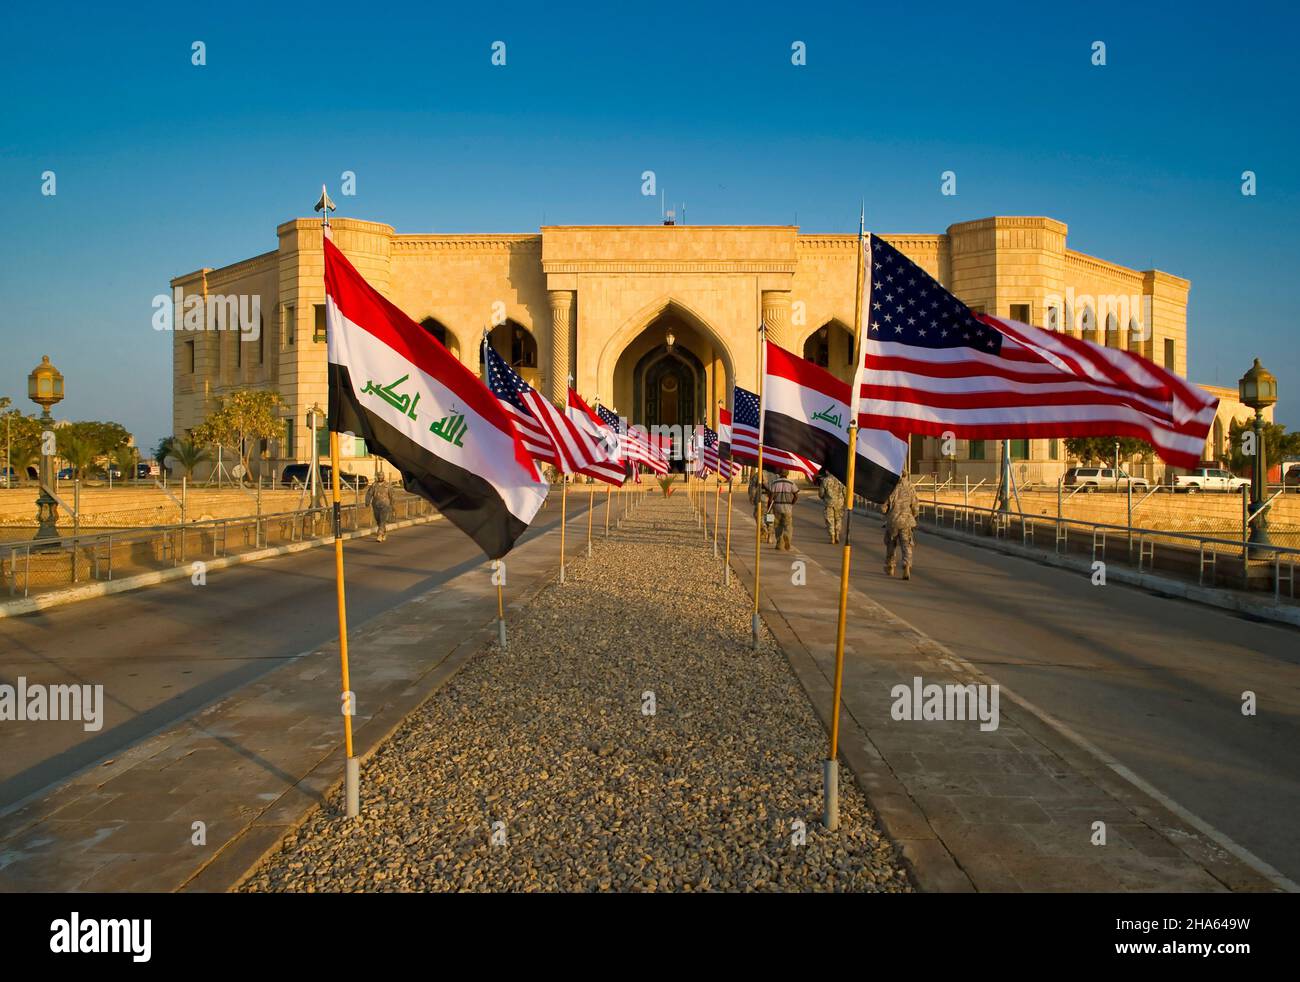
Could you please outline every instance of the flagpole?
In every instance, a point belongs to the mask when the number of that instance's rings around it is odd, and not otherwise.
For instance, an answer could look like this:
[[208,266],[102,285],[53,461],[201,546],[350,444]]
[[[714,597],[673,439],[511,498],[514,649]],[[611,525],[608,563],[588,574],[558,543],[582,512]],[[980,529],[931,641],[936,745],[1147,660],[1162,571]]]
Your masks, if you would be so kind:
[[587,549],[587,557],[591,559],[592,553],[592,525],[594,513],[594,482],[589,485],[589,503],[588,526]]
[[605,527],[604,534],[607,539],[609,535],[609,530],[610,510],[612,506],[612,485],[607,485],[607,501],[604,519]]
[[[732,493],[735,486],[736,474],[732,473],[727,480],[727,549],[723,554],[723,584],[725,588],[731,586],[731,511]],[[734,462],[731,467],[736,467]]]
[[561,525],[559,581],[562,585],[565,581],[565,532],[567,521],[567,474],[561,472],[562,492],[562,502]]
[[[359,760],[354,756],[352,718],[355,711],[355,694],[351,692],[346,605],[341,510],[339,445],[338,432],[330,429],[332,509],[335,561],[337,610],[341,672],[341,711],[344,717],[345,751],[345,806],[347,818],[359,817]],[[321,196],[316,207],[322,214],[322,250],[325,240],[331,237],[329,212],[335,208],[323,184]]]
[[721,458],[719,455],[719,471],[715,472],[715,511],[714,520],[713,553],[714,559],[719,558],[718,545],[718,535],[720,520],[720,478]]
[[759,406],[757,467],[758,481],[757,488],[754,585],[753,604],[751,619],[751,645],[754,650],[758,650],[760,621],[759,610],[759,598],[761,563],[761,538],[765,516],[762,506],[763,496],[763,390],[764,374],[763,369],[765,337],[765,326],[762,321],[761,300],[760,300],[759,313],[758,342],[756,356],[756,366],[758,381],[758,400]]
[[855,369],[849,403],[850,418],[846,475],[846,491],[849,503],[845,521],[845,533],[842,551],[831,722],[829,753],[823,767],[824,812],[823,823],[828,830],[835,831],[839,826],[838,778],[839,774],[838,750],[840,707],[842,697],[848,590],[851,564],[851,534],[855,481],[856,447],[858,433],[857,408],[861,355],[861,329],[864,277],[865,214],[863,209],[860,218],[855,289],[854,342],[854,363]]

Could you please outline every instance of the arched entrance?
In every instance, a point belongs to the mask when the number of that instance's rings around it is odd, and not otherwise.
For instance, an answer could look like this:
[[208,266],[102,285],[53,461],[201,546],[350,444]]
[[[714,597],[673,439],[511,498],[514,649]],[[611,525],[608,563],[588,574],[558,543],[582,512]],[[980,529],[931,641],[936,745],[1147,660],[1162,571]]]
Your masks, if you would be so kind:
[[641,422],[646,426],[692,427],[707,418],[707,411],[703,398],[706,382],[704,365],[695,354],[675,343],[670,347],[665,343],[650,350],[638,361],[633,373],[634,405],[640,408]]
[[646,426],[675,426],[689,429],[700,423],[717,428],[717,403],[729,401],[732,378],[731,356],[724,343],[696,314],[669,298],[646,307],[609,341],[600,358],[601,402],[614,408],[631,423]]

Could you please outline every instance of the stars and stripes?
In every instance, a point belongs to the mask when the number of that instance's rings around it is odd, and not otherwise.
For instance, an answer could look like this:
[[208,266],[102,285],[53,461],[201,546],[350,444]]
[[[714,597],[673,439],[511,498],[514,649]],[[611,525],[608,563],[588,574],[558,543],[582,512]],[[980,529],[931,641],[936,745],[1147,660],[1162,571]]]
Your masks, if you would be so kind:
[[527,451],[536,459],[550,464],[565,474],[581,473],[620,484],[622,479],[621,469],[617,481],[604,473],[611,458],[612,454],[585,426],[559,410],[524,381],[489,344],[484,337],[483,351],[488,387],[511,416]]
[[[734,389],[733,403],[734,411],[732,426],[732,455],[734,460],[754,464],[758,463],[759,421],[760,413],[758,395],[737,385]],[[800,471],[810,479],[817,475],[819,466],[807,459],[791,452],[764,444],[763,459],[765,468]]]
[[584,432],[598,443],[606,456],[606,460],[595,462],[580,472],[615,485],[621,485],[626,477],[626,468],[622,458],[619,434],[604,421],[571,387],[568,391],[568,404],[566,415]]
[[1131,436],[1150,442],[1164,460],[1176,466],[1195,467],[1214,419],[1218,400],[1139,354],[1098,345],[1073,336],[973,312],[895,248],[873,235],[870,240],[863,346],[860,425],[938,436],[950,432],[959,439],[992,439],[1087,436]]

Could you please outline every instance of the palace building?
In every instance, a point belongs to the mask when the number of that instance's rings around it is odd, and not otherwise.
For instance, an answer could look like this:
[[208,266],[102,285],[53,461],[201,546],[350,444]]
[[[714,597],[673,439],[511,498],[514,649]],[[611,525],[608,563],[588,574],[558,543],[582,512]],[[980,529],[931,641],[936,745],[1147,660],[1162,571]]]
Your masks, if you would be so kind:
[[[795,226],[548,226],[529,234],[400,234],[387,224],[339,217],[331,222],[334,241],[374,286],[476,371],[480,369],[482,332],[488,328],[490,342],[532,385],[562,401],[569,378],[583,396],[614,408],[631,422],[646,425],[717,424],[718,409],[734,383],[756,389],[757,326],[761,317],[770,339],[847,379],[851,377],[857,235],[805,233]],[[979,310],[1138,351],[1181,375],[1186,375],[1188,280],[1157,270],[1135,270],[1066,248],[1066,224],[1046,217],[999,216],[954,224],[944,233],[883,235],[963,301]],[[242,387],[273,387],[285,399],[286,438],[261,449],[263,473],[278,473],[285,463],[309,460],[308,409],[327,404],[322,232],[319,219],[295,219],[278,226],[275,249],[226,267],[200,270],[172,279],[174,297],[260,298],[259,331],[183,330],[183,310],[175,309],[173,433],[183,435],[201,422],[221,394]],[[955,456],[941,456],[938,439],[913,439],[914,472],[997,479],[998,443],[959,440]],[[1053,483],[1068,464],[1062,440],[1012,441],[1017,480]],[[359,441],[344,440],[345,469],[367,473],[375,466]]]

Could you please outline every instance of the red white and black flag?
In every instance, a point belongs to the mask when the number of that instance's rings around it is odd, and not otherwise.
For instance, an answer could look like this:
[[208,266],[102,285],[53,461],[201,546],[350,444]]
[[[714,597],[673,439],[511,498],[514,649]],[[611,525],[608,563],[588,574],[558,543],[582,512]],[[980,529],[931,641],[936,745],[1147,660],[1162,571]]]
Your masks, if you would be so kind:
[[[821,465],[842,482],[847,480],[849,409],[852,386],[811,362],[794,355],[771,342],[766,342],[763,399],[763,442]],[[856,443],[855,493],[873,502],[885,502],[906,467],[908,444],[905,438],[883,429],[861,428]]]
[[406,489],[425,498],[476,542],[491,559],[506,555],[542,505],[548,492],[512,421],[500,404],[476,376],[412,320],[370,286],[328,237],[324,244],[330,430],[363,436],[369,449],[400,469]]

